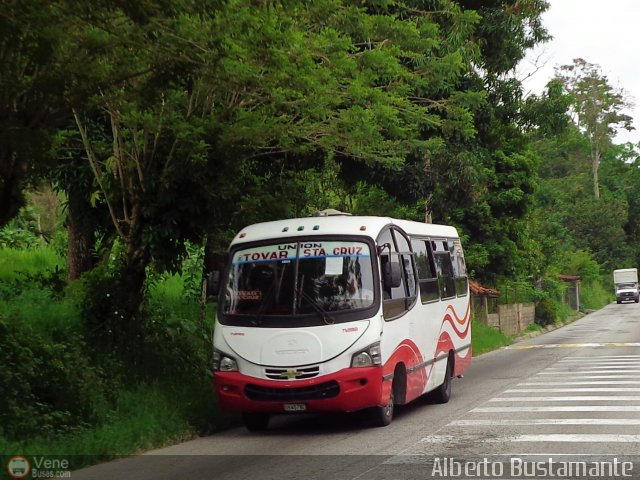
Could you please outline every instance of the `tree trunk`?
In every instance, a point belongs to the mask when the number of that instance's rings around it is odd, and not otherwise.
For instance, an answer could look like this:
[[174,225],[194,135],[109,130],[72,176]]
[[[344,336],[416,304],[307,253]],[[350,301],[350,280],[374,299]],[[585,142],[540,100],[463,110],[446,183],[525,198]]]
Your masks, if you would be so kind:
[[12,153],[3,151],[0,157],[0,226],[3,226],[18,214],[19,210],[25,203],[22,191],[22,183],[27,170],[27,166],[25,162],[18,161]]
[[125,260],[120,272],[120,276],[118,280],[118,301],[121,311],[119,312],[123,322],[123,332],[135,331],[138,329],[132,324],[137,323],[135,319],[138,315],[144,298],[144,290],[146,278],[146,268],[149,262],[147,252],[140,246],[131,244],[127,246]]
[[92,269],[96,263],[96,259],[92,251],[95,240],[95,233],[93,225],[88,216],[83,214],[88,208],[86,197],[76,188],[72,186],[68,190],[68,200],[66,224],[68,235],[67,268],[67,277],[69,281],[77,280],[84,273]]
[[592,166],[593,180],[594,190],[594,194],[597,201],[600,197],[599,190],[599,183],[598,174],[600,159],[600,154],[597,150],[593,155]]
[[426,197],[425,202],[425,223],[429,223],[428,224],[432,223],[432,207],[431,205],[432,195],[430,194]]

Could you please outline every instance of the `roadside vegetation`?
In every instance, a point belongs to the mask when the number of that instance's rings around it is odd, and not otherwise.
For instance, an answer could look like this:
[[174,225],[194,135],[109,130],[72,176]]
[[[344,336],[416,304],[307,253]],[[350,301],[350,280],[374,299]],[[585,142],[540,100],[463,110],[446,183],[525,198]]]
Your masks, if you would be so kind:
[[477,356],[490,351],[512,344],[515,340],[505,335],[496,328],[488,326],[478,322],[474,322],[472,326],[472,345],[473,355]]
[[[0,250],[0,382],[7,387],[0,401],[0,452],[27,455],[63,455],[71,460],[74,468],[175,443],[237,425],[238,417],[218,410],[211,382],[210,361],[214,303],[202,304],[200,285],[192,271],[201,268],[199,251],[195,249],[185,263],[186,268],[181,275],[157,275],[149,285],[148,300],[143,307],[147,318],[134,351],[124,350],[108,336],[105,343],[88,344],[98,326],[93,317],[87,317],[87,296],[98,305],[111,294],[107,289],[95,295],[95,288],[104,282],[89,277],[71,285],[65,283],[65,260],[51,247],[33,238],[22,248],[7,248]],[[504,335],[499,330],[474,322],[472,332],[472,344],[475,356],[513,343],[515,339]],[[536,323],[529,331],[541,329]],[[27,231],[21,234],[35,236]]]
[[[186,270],[182,275],[158,275],[150,285],[145,309],[147,319],[134,350],[127,350],[110,340],[88,343],[98,325],[88,314],[86,298],[93,293],[97,280],[91,279],[71,285],[65,283],[65,261],[52,247],[41,245],[34,248],[7,248],[0,250],[0,382],[4,387],[0,402],[0,452],[28,455],[64,455],[72,458],[74,468],[122,455],[128,455],[223,429],[235,421],[234,417],[218,411],[211,383],[211,335],[214,305],[209,303],[204,310],[199,300],[200,285],[189,285],[191,278]],[[97,294],[107,299],[111,293],[107,290]]]
[[[640,264],[640,157],[635,144],[615,145],[615,131],[631,127],[624,90],[612,87],[599,67],[580,59],[559,68],[542,93],[526,94],[515,69],[529,50],[550,38],[541,20],[547,0],[486,0],[261,2],[238,0],[204,4],[179,0],[139,2],[102,2],[86,7],[73,0],[35,1],[7,5],[0,17],[1,39],[0,140],[0,386],[0,452],[78,454],[82,464],[138,451],[224,428],[236,419],[217,410],[211,386],[211,334],[214,306],[206,301],[207,276],[221,265],[228,242],[245,224],[308,215],[324,209],[453,225],[460,231],[470,278],[500,292],[502,302],[524,301],[536,304],[536,323],[541,327],[572,319],[560,275],[581,277],[581,310],[596,310],[612,300],[611,270]],[[476,325],[473,341],[477,354],[512,342],[495,330]]]

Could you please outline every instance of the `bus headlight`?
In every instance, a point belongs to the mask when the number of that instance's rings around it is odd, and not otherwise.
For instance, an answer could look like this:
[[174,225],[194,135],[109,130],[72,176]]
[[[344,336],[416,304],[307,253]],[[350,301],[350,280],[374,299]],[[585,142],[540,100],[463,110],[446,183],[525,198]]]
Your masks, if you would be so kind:
[[213,370],[225,372],[238,371],[237,363],[234,358],[223,353],[218,351],[214,351],[213,356]]
[[357,353],[352,356],[351,367],[354,368],[374,366],[378,366],[381,365],[381,361],[380,342],[377,342],[370,345],[365,349]]

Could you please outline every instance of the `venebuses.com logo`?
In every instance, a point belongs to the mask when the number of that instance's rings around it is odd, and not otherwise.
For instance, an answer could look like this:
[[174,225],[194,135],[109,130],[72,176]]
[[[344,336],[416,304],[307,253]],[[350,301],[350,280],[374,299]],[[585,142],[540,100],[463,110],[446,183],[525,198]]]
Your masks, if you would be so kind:
[[29,474],[31,470],[30,464],[27,458],[22,456],[14,456],[9,459],[7,463],[7,472],[11,478],[19,479],[26,478]]
[[30,458],[20,455],[9,457],[6,464],[6,471],[11,479],[26,479],[24,478],[37,479],[71,478],[70,463],[69,459],[65,458],[44,456],[30,456]]

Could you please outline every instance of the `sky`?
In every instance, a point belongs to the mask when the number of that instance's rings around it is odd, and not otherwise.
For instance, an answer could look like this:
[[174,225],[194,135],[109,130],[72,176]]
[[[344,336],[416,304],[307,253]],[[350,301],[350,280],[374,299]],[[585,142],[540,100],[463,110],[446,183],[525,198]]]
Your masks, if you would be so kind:
[[640,142],[640,0],[550,0],[550,8],[543,15],[542,20],[548,31],[554,38],[550,41],[529,52],[518,68],[518,77],[534,72],[536,59],[542,67],[524,82],[525,90],[538,94],[542,92],[546,84],[554,75],[554,67],[571,64],[574,58],[581,58],[590,63],[599,65],[613,87],[623,89],[626,96],[634,105],[632,110],[626,112],[634,118],[635,130],[629,132],[622,130],[615,138],[616,143],[631,142],[636,143]]

